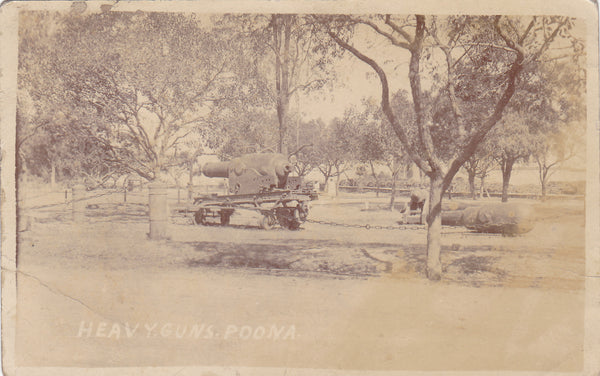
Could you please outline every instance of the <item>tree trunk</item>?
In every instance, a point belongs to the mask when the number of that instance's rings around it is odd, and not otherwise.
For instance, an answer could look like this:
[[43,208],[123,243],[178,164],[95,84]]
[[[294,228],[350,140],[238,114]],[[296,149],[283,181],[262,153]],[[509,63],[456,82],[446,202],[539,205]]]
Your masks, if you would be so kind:
[[477,199],[475,183],[475,171],[468,170],[468,178],[470,194],[472,199],[475,200]]
[[413,175],[413,171],[412,167],[413,163],[410,163],[410,162],[406,164],[404,171],[404,178],[409,181],[412,179]]
[[273,15],[273,29],[274,45],[277,50],[275,62],[276,86],[277,102],[276,107],[279,126],[279,135],[278,152],[287,155],[287,148],[285,144],[285,140],[287,132],[287,116],[289,105],[289,99],[290,95],[289,82],[290,75],[289,68],[290,39],[291,37],[291,15]]
[[193,166],[194,166],[193,162],[190,162],[188,168],[189,177],[188,180],[188,192],[187,196],[188,200],[191,200],[193,195]]
[[436,281],[441,279],[442,272],[441,259],[441,240],[442,220],[441,209],[443,194],[442,183],[443,185],[443,176],[435,176],[430,178],[429,211],[427,217],[427,275],[428,279]]
[[335,187],[335,197],[338,197],[339,193],[339,187],[340,179],[341,175],[339,167],[336,167]]
[[485,198],[482,196],[484,195],[485,185],[485,175],[481,175],[483,176],[480,176],[480,183],[479,198],[481,199]]
[[50,181],[51,189],[54,189],[56,185],[56,167],[54,162],[52,162],[51,165],[51,170]]
[[372,175],[375,181],[376,189],[376,197],[379,197],[379,183],[377,175],[375,171],[374,166],[372,161],[369,161],[370,166]]
[[547,191],[546,185],[546,181],[543,181],[541,184],[541,191],[542,193],[541,200],[544,201],[546,200],[546,189]]
[[512,171],[515,160],[512,158],[508,158],[505,162],[502,167],[502,202],[507,202],[508,200],[508,192],[510,181]]
[[393,171],[392,176],[391,190],[390,205],[390,210],[394,210],[395,197],[396,193],[396,184],[399,171],[397,171],[394,173]]
[[325,181],[321,191],[326,192],[328,192],[330,182],[331,174],[331,169],[330,169],[323,171],[320,167],[319,170],[323,175],[325,179]]
[[541,200],[544,201],[546,200],[547,189],[548,175],[548,169],[544,166],[542,174],[542,178],[540,179],[541,183]]

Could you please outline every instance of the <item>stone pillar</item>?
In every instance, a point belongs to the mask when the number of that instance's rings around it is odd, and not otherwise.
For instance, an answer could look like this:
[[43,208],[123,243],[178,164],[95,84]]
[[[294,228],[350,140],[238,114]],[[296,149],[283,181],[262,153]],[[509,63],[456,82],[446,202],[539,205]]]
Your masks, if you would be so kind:
[[155,182],[149,185],[149,209],[150,225],[149,238],[153,240],[158,240],[167,238],[168,209],[167,204],[167,188],[164,184]]
[[336,195],[336,185],[335,187],[336,181],[335,183],[334,178],[329,178],[329,180],[327,183],[327,190],[328,194],[332,197],[335,197]]
[[85,199],[86,195],[86,187],[83,185],[75,185],[72,189],[72,218],[75,223],[80,223],[84,222],[85,218],[85,213],[86,203]]

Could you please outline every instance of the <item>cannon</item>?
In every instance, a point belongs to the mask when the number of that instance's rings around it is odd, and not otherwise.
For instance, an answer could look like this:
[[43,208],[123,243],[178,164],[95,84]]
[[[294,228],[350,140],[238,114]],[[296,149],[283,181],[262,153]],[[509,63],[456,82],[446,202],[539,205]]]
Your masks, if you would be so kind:
[[296,189],[300,188],[301,180],[299,177],[290,177],[295,161],[294,156],[290,162],[284,155],[276,153],[256,153],[244,155],[227,162],[215,162],[205,164],[202,169],[202,173],[208,177],[213,177],[228,178],[229,188],[229,194],[249,194],[266,192],[275,188],[282,189]]
[[311,186],[303,183],[302,177],[289,176],[293,169],[295,162],[295,157],[287,158],[283,155],[278,153],[256,153],[243,155],[226,162],[215,162],[205,164],[202,168],[202,172],[206,177],[228,179],[228,195],[206,195],[194,198],[193,207],[185,210],[194,212],[195,223],[203,225],[216,224],[225,225],[229,224],[230,217],[237,209],[251,210],[261,213],[260,226],[265,229],[269,229],[278,224],[285,229],[296,230],[306,220],[308,213],[308,202],[318,198],[317,194]]
[[465,209],[462,214],[462,224],[469,229],[479,232],[488,233],[499,233],[505,236],[517,236],[528,232],[532,230],[535,224],[535,220],[532,209],[528,206],[511,203],[496,203],[475,207],[470,207]]

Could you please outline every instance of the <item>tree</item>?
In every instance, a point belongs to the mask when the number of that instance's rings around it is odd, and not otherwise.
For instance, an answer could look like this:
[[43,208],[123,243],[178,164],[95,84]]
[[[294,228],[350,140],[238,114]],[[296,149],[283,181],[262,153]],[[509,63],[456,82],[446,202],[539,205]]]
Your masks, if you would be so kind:
[[[364,109],[361,113],[353,115],[349,121],[354,121],[359,131],[359,137],[357,153],[357,157],[359,161],[366,163],[370,166],[371,174],[375,180],[376,188],[380,188],[379,175],[375,172],[374,163],[383,163],[389,169],[392,179],[390,202],[390,208],[393,209],[395,198],[397,181],[402,168],[408,161],[402,147],[401,143],[395,135],[380,107],[371,98],[362,100]],[[410,102],[405,91],[399,91],[393,98],[393,107],[404,110],[398,111],[398,120],[403,123],[409,128],[414,119]],[[376,195],[379,196],[379,190]]]
[[357,130],[353,123],[346,120],[351,116],[351,111],[347,111],[344,119],[334,118],[328,126],[322,132],[318,143],[314,146],[315,154],[315,164],[324,177],[326,185],[330,185],[330,178],[335,177],[336,179],[335,188],[336,196],[338,191],[340,176],[351,167],[351,161],[355,158],[356,150]]
[[537,141],[533,155],[538,167],[538,175],[541,186],[541,196],[542,200],[546,200],[547,186],[550,178],[556,170],[555,167],[561,166],[565,162],[576,156],[581,150],[583,144],[583,138],[585,131],[585,127],[580,123],[571,123],[561,128],[554,133],[539,135]]
[[248,37],[254,44],[253,49],[262,57],[261,66],[263,78],[269,77],[267,80],[271,85],[270,95],[276,111],[278,127],[278,136],[277,151],[288,155],[288,147],[290,123],[290,101],[293,96],[323,87],[328,81],[333,72],[325,68],[336,55],[331,48],[335,45],[324,35],[318,35],[322,31],[314,23],[310,17],[296,14],[273,14],[268,16],[262,15],[253,15],[233,16],[242,26]]
[[379,107],[368,100],[364,98],[363,103],[364,110],[358,112],[351,109],[346,112],[344,119],[345,121],[354,124],[351,126],[358,130],[357,151],[356,149],[358,162],[366,163],[370,168],[370,172],[375,182],[376,190],[376,196],[379,197],[379,191],[380,185],[379,176],[376,171],[375,164],[381,162],[385,162],[387,158],[386,152],[387,146],[385,130],[383,122],[382,114]]
[[73,133],[82,134],[108,151],[109,156],[104,160],[116,169],[136,173],[149,180],[155,179],[179,161],[175,157],[175,150],[182,150],[190,139],[202,140],[205,147],[217,143],[221,124],[214,122],[220,112],[229,110],[228,104],[252,99],[252,86],[246,78],[252,75],[253,64],[246,64],[246,50],[227,30],[219,29],[206,18],[185,14],[104,12],[99,14],[79,15],[65,14],[61,16],[57,31],[52,39],[52,51],[47,57],[49,69],[46,73],[55,79],[50,92],[57,95],[66,107],[67,124],[73,127]]
[[319,144],[319,139],[324,128],[326,128],[322,120],[311,120],[307,122],[300,119],[299,114],[296,114],[296,137],[289,137],[290,141],[287,141],[291,147],[290,152],[290,156],[295,156],[297,160],[295,167],[295,171],[298,176],[306,176],[315,168],[318,163],[318,153],[315,151]]
[[[460,168],[471,156],[490,130],[498,123],[518,86],[521,72],[530,64],[539,60],[556,37],[561,37],[574,21],[565,17],[526,17],[484,16],[428,17],[421,15],[402,17],[387,15],[376,15],[367,17],[325,16],[320,18],[334,41],[372,68],[378,76],[382,89],[382,109],[409,156],[430,179],[429,212],[427,216],[427,274],[431,280],[441,279],[441,205],[443,194]],[[417,134],[413,135],[408,129],[398,122],[396,113],[390,103],[390,82],[384,67],[367,48],[356,47],[351,35],[369,31],[372,38],[383,38],[391,49],[398,48],[408,53],[408,70]]]
[[510,184],[510,180],[515,163],[526,160],[531,154],[533,150],[533,141],[530,129],[532,120],[529,114],[523,113],[508,112],[504,117],[500,126],[493,129],[488,135],[488,143],[491,147],[492,158],[496,161],[502,173],[502,202],[508,202],[508,192]]
[[221,158],[227,160],[244,154],[253,152],[270,151],[275,152],[278,140],[276,136],[277,130],[277,121],[275,115],[271,112],[266,111],[260,108],[242,109],[238,111],[228,111],[225,116],[221,116],[217,121],[227,130],[223,137],[222,145],[218,148],[218,153]]
[[489,141],[489,134],[485,143],[480,144],[473,155],[464,163],[463,167],[466,171],[468,176],[469,191],[472,199],[475,200],[477,196],[475,184],[475,180],[478,176],[481,180],[480,185],[480,197],[482,197],[483,193],[485,177],[487,176],[493,161],[491,147]]
[[58,90],[57,77],[51,74],[53,66],[47,57],[53,55],[56,36],[60,31],[62,17],[59,13],[49,12],[20,12],[18,89],[17,94],[17,140],[16,144],[17,162],[17,176],[22,177],[25,171],[31,174],[47,178],[53,187],[58,180],[68,180],[83,177],[89,186],[103,185],[113,179],[120,172],[104,161],[110,156],[108,151],[85,134],[78,131],[77,125],[66,115],[71,111],[65,100],[64,90]]
[[65,103],[64,90],[57,90],[56,77],[49,73],[53,68],[47,57],[53,54],[54,39],[59,31],[57,27],[61,19],[58,13],[44,12],[22,12],[20,22],[19,64],[17,100],[17,140],[16,144],[17,162],[17,175],[23,178],[24,172],[46,178],[54,189],[56,182],[82,178],[88,186],[93,187],[115,181],[115,176],[121,172],[104,161],[109,157],[110,152],[78,129],[77,124],[65,114],[69,113],[69,106]]
[[539,72],[539,77],[536,83],[543,89],[545,100],[535,108],[535,117],[531,131],[533,140],[532,144],[533,156],[538,166],[538,171],[541,187],[542,201],[546,198],[547,184],[555,169],[578,154],[583,155],[585,133],[586,105],[582,99],[585,91],[585,71],[583,59],[577,54],[553,59],[546,63]]

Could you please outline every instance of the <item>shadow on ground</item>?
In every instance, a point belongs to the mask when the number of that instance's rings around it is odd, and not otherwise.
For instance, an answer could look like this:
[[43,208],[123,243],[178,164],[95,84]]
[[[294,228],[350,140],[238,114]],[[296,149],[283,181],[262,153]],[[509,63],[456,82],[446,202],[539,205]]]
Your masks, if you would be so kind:
[[[231,269],[239,268],[253,269],[260,273],[289,272],[296,274],[309,273],[317,273],[323,276],[378,277],[405,279],[426,279],[426,246],[419,244],[399,245],[379,243],[346,244],[330,241],[298,240],[293,242],[262,244],[251,244],[204,242],[186,243],[195,251],[184,260],[185,267],[213,267]],[[579,289],[583,281],[576,277],[564,280],[559,284],[555,283],[555,275],[551,273],[547,275],[531,272],[527,269],[511,268],[512,262],[504,260],[507,256],[521,260],[518,255],[532,253],[526,249],[508,250],[501,247],[487,246],[448,246],[442,248],[442,259],[444,275],[443,281],[476,287],[491,286],[531,287],[548,287],[566,289]],[[551,252],[544,254],[537,251],[537,259],[546,259],[552,256]]]

